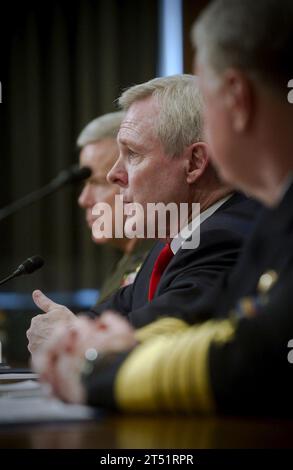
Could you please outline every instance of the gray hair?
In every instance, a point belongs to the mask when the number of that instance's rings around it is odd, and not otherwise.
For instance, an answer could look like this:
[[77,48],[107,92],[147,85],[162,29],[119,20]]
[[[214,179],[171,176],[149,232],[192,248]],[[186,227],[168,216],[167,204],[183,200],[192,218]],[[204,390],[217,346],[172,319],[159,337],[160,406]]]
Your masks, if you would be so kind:
[[125,112],[135,102],[150,96],[155,96],[158,100],[160,107],[160,111],[154,124],[156,129],[157,135],[162,143],[166,154],[172,157],[178,156],[182,154],[184,148],[202,139],[202,102],[198,87],[197,79],[191,75],[184,74],[158,78],[153,79],[147,82],[132,87],[123,92],[119,100],[119,104]]
[[114,112],[103,115],[93,120],[89,123],[86,126],[81,132],[78,137],[77,142],[78,147],[83,147],[88,144],[107,138],[111,138],[116,139],[121,123],[126,113],[119,111],[118,112]]
[[237,67],[248,73],[255,78],[269,84],[275,88],[286,90],[288,82],[293,76],[292,46],[293,42],[293,0],[216,0],[203,11],[192,30],[192,40],[198,49],[199,59],[206,59],[214,71],[219,73],[228,67]]

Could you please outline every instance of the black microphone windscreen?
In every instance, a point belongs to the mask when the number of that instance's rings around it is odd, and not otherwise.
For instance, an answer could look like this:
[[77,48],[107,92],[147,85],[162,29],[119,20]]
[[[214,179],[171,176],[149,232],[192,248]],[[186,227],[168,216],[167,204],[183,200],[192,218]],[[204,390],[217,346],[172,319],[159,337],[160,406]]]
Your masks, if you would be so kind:
[[44,265],[44,261],[42,257],[35,255],[37,256],[33,256],[24,261],[21,266],[23,266],[23,272],[27,274],[29,274],[40,268]]
[[23,263],[19,265],[17,269],[11,274],[5,278],[0,281],[0,285],[2,285],[14,278],[20,276],[24,274],[30,274],[42,267],[44,264],[44,259],[39,256],[32,256],[24,261]]
[[90,168],[85,166],[84,167],[80,167],[77,165],[72,167],[71,172],[70,182],[78,182],[88,178],[91,176],[92,172]]
[[61,171],[57,176],[52,182],[51,184],[52,184],[57,188],[58,188],[70,183],[76,183],[88,178],[91,174],[92,173],[91,169],[85,166],[86,167],[80,167],[76,164],[69,168],[69,169]]

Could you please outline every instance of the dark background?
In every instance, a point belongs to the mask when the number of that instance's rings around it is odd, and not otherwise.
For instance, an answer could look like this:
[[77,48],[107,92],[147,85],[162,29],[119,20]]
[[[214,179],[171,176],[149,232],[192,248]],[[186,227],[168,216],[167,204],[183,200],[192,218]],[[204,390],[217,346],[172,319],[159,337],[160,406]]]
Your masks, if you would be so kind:
[[[38,1],[30,0],[26,2],[12,2],[10,9],[2,5],[1,54],[1,78],[2,88],[0,152],[1,164],[0,206],[4,206],[14,200],[47,183],[61,170],[76,162],[78,156],[75,146],[76,137],[86,123],[101,114],[115,110],[115,100],[126,86],[150,79],[156,75],[158,28],[158,5],[156,0],[95,0],[66,1],[62,0]],[[84,287],[98,287],[109,264],[110,250],[101,250],[92,243],[81,212],[77,207],[76,201],[78,190],[66,189],[22,211],[1,224],[0,236],[1,262],[0,276],[4,275],[28,256],[39,253],[46,261],[45,267],[35,275],[11,283],[8,288],[26,291],[34,285],[47,289],[74,289]],[[93,261],[93,255],[97,261],[97,265]]]
[[[160,0],[68,0],[23,1],[1,3],[0,46],[0,79],[2,86],[2,102],[0,106],[0,167],[1,171],[0,198],[0,208],[49,182],[59,171],[79,161],[75,142],[80,130],[91,120],[99,115],[116,110],[115,101],[125,87],[151,79],[157,75],[160,26],[159,14]],[[30,315],[23,315],[24,307],[15,309],[14,316],[6,311],[1,294],[8,291],[30,295],[36,287],[48,292],[56,291],[69,292],[84,288],[98,289],[104,277],[113,267],[119,256],[112,248],[94,245],[84,221],[84,217],[76,202],[80,187],[69,187],[59,192],[1,222],[0,233],[1,260],[0,267],[0,278],[4,277],[29,256],[39,253],[45,260],[45,266],[35,274],[18,279],[0,288],[0,331],[3,323],[9,324],[9,337],[14,336],[16,329],[23,332],[30,320]],[[194,19],[207,0],[183,0],[184,46],[185,72],[192,72],[192,51],[190,43],[190,27]],[[18,342],[13,338],[14,349],[19,350]]]

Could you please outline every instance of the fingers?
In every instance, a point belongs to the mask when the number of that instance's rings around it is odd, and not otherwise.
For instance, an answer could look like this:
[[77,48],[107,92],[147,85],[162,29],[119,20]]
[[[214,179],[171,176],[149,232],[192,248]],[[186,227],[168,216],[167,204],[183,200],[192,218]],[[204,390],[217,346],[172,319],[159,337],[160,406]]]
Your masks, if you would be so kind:
[[68,354],[72,354],[76,351],[78,336],[78,332],[76,329],[72,328],[71,328],[64,337],[63,344],[62,346],[64,351]]
[[84,359],[84,347],[80,350],[78,343],[80,335],[79,329],[74,326],[69,329],[61,327],[57,329],[55,338],[51,340],[45,349],[38,354],[33,362],[33,365],[40,375],[40,380],[50,384],[51,389],[54,394],[65,401],[79,402],[82,398],[82,387],[79,379],[82,364]]
[[28,349],[32,355],[37,349],[39,349],[45,344],[50,333],[48,330],[48,327],[45,316],[43,314],[34,316],[32,319],[30,327],[27,331],[26,334],[28,341]]
[[[62,355],[65,351],[66,338],[68,333],[64,327],[60,326],[55,329],[55,336],[47,341],[43,348],[39,348],[37,352],[32,358],[32,362],[35,368],[40,375],[41,380],[52,382],[51,377],[54,373],[55,366],[61,353]],[[65,338],[65,342],[63,341]]]
[[64,355],[60,357],[54,368],[54,374],[51,378],[50,384],[52,389],[56,396],[67,402],[80,403],[85,402],[85,394],[80,379],[80,360],[78,356],[70,355]]

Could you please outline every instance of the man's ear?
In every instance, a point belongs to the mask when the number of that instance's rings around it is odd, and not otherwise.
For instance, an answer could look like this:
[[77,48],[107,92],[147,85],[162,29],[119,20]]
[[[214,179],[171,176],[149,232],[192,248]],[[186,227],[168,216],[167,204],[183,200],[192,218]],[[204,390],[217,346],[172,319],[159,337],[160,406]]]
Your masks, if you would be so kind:
[[189,157],[187,163],[187,174],[186,179],[187,183],[191,184],[197,181],[201,176],[204,172],[209,162],[209,150],[207,144],[204,142],[198,142],[191,145],[189,149]]
[[225,71],[222,81],[223,85],[222,89],[224,105],[229,113],[233,130],[237,133],[240,133],[246,130],[249,124],[253,114],[253,94],[252,85],[248,78],[239,70],[231,68]]

